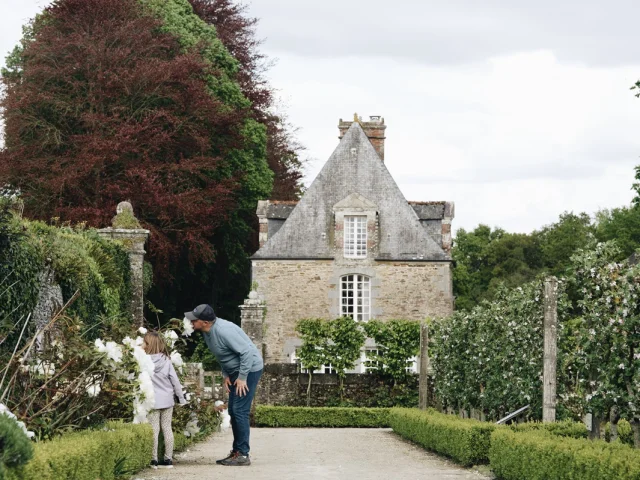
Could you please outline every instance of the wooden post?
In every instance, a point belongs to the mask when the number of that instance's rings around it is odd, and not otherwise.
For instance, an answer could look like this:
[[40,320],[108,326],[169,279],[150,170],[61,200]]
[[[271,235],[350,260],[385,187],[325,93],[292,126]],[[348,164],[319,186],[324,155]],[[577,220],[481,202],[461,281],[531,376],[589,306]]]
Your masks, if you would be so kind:
[[419,408],[425,410],[428,406],[428,370],[429,366],[428,349],[428,343],[429,339],[428,330],[428,325],[425,323],[421,323],[420,334],[420,357],[419,380]]
[[556,277],[548,277],[544,283],[544,358],[543,362],[544,366],[543,375],[543,422],[548,423],[555,422],[556,418],[556,379],[557,357],[557,281]]

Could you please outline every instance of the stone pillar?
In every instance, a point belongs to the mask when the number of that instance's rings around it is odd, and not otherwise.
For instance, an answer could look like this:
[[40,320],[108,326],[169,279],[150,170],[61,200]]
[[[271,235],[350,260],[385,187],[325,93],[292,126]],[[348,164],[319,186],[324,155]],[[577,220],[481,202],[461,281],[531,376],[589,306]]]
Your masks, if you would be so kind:
[[543,422],[547,423],[556,421],[556,378],[557,356],[557,281],[556,277],[548,277],[544,283],[544,346],[543,369]]
[[239,306],[241,313],[241,327],[246,334],[250,337],[261,353],[264,359],[263,324],[266,311],[266,307],[264,303],[259,297],[256,291],[249,292],[249,298],[245,300],[244,304]]
[[131,269],[132,295],[131,313],[134,325],[138,327],[143,326],[144,316],[144,302],[143,273],[144,257],[145,253],[144,246],[149,236],[149,231],[141,228],[139,223],[133,213],[133,209],[131,203],[127,202],[122,202],[117,206],[116,215],[112,222],[112,227],[99,230],[98,233],[103,237],[118,241],[123,244],[129,255]]
[[268,221],[267,214],[268,208],[270,203],[269,200],[264,200],[262,201],[258,201],[258,204],[256,212],[259,220],[259,247],[262,248],[268,239]]
[[441,225],[442,231],[442,247],[448,255],[451,253],[452,243],[452,236],[451,227],[452,221],[455,215],[455,206],[454,202],[445,202],[444,209],[444,213]]

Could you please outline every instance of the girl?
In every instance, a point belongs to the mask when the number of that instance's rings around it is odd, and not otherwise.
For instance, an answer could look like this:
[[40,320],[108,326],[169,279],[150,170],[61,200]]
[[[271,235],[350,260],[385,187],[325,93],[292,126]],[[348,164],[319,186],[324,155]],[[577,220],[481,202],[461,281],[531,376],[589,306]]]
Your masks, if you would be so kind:
[[162,429],[165,445],[165,458],[160,467],[173,468],[172,460],[174,441],[171,423],[175,394],[181,406],[186,404],[182,388],[163,339],[157,332],[147,332],[144,337],[144,349],[151,357],[155,365],[155,372],[152,378],[154,388],[155,402],[154,410],[150,412],[148,417],[154,433],[154,440],[153,455],[151,465],[154,469],[158,467],[158,460],[157,455],[159,434]]

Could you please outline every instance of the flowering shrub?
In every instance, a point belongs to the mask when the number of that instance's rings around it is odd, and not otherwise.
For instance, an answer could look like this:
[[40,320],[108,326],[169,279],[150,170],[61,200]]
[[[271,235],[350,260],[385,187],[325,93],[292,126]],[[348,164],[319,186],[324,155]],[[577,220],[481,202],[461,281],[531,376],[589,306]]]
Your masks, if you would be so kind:
[[[493,419],[530,403],[534,418],[541,418],[543,343],[543,289],[542,280],[538,280],[512,290],[502,286],[491,303],[484,303],[469,312],[457,312],[445,319],[433,323],[430,350],[436,380],[435,385],[436,393],[446,407],[457,409],[478,409]],[[564,285],[560,282],[559,309],[563,313],[566,309]],[[559,325],[562,337],[563,326]]]
[[640,265],[632,265],[627,262],[616,262],[615,258],[619,257],[619,251],[613,243],[602,243],[593,250],[580,252],[574,257],[575,273],[571,280],[573,286],[578,293],[577,308],[579,327],[576,332],[576,345],[575,363],[579,382],[578,390],[586,410],[601,418],[608,414],[613,407],[621,417],[631,420],[640,416]]

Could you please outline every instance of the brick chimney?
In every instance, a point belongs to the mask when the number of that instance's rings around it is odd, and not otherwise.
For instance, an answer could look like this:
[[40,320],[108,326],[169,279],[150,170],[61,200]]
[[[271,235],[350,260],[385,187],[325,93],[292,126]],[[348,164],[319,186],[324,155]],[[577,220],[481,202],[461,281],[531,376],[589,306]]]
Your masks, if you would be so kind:
[[356,114],[354,114],[354,121],[344,121],[340,118],[339,125],[339,130],[340,132],[339,139],[342,139],[347,131],[354,122],[359,123],[383,162],[384,162],[384,146],[386,125],[384,123],[384,118],[380,116],[370,116],[368,121],[364,121]]

